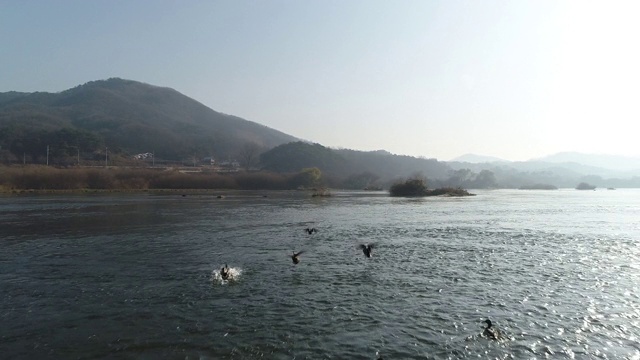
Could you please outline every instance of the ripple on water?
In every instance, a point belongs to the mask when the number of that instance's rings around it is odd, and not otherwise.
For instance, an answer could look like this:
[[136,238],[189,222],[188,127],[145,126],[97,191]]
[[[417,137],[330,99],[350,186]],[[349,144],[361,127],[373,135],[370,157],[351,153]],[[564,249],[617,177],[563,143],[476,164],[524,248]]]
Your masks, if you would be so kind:
[[[639,358],[638,337],[640,330],[640,280],[638,224],[627,225],[614,215],[595,226],[575,219],[599,217],[597,212],[618,215],[617,204],[602,203],[598,209],[562,191],[553,202],[530,192],[523,198],[497,192],[464,200],[439,199],[415,200],[339,196],[317,202],[298,198],[237,199],[227,195],[224,202],[208,198],[152,199],[98,201],[84,198],[88,205],[52,202],[14,205],[10,223],[2,225],[11,238],[0,255],[4,270],[0,276],[0,310],[2,348],[9,357],[156,357],[236,359],[269,358],[375,358],[377,352],[385,358]],[[508,335],[508,341],[494,342],[480,336],[485,318],[489,318]],[[233,262],[232,281],[223,281],[218,271],[225,261]],[[376,243],[373,258],[365,258],[357,244]],[[291,265],[291,250],[305,250],[300,265]],[[320,230],[311,237],[301,231],[310,224]],[[633,221],[633,210],[621,211],[626,221]],[[55,220],[46,217],[56,209],[63,210]],[[56,224],[62,220],[73,225],[73,231]],[[35,229],[29,219],[45,220]]]

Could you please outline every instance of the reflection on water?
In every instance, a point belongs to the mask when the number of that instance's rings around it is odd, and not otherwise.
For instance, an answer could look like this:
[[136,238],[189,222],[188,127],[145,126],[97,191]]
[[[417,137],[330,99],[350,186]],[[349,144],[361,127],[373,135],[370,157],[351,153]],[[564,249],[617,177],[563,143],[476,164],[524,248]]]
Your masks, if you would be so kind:
[[[297,193],[231,193],[221,199],[207,195],[41,196],[0,198],[2,252],[0,258],[0,352],[7,358],[209,358],[213,359],[294,358],[478,358],[640,358],[640,275],[638,238],[640,234],[640,191],[586,192],[562,191],[488,191],[471,198],[398,199],[375,193],[337,193],[332,198],[312,199]],[[481,336],[487,317],[505,334],[506,341],[493,341]],[[363,243],[376,243],[373,258],[367,258],[358,246]],[[219,271],[226,262],[232,270],[232,279],[222,280]],[[305,250],[298,265],[291,264],[291,252]],[[303,231],[310,225],[319,230],[311,236]]]

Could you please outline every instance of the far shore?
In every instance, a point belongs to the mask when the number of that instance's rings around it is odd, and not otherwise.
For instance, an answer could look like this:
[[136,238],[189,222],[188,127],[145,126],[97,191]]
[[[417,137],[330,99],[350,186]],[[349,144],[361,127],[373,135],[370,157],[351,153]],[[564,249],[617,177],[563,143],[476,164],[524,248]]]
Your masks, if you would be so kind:
[[42,194],[58,194],[62,195],[71,194],[71,195],[78,194],[165,194],[190,195],[228,195],[236,193],[239,194],[260,194],[279,193],[284,194],[289,193],[296,194],[300,193],[311,194],[311,190],[257,190],[235,189],[145,189],[4,189],[0,188],[0,195]]

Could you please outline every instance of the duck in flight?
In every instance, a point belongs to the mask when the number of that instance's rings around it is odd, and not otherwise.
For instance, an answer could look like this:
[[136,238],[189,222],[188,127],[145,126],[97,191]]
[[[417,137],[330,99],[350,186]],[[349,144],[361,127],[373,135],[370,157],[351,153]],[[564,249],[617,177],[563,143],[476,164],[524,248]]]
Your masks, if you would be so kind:
[[225,266],[221,268],[220,273],[221,276],[223,280],[227,280],[230,276],[230,269],[226,263]]
[[492,323],[491,320],[487,319],[483,322],[487,324],[487,326],[483,332],[483,336],[484,336],[492,340],[500,340],[502,337],[500,332],[498,328],[492,327]]
[[306,228],[305,231],[309,234],[311,235],[312,234],[317,232],[317,229],[315,228]]
[[365,256],[371,258],[372,256],[372,251],[374,247],[374,244],[361,244],[359,247],[363,252]]
[[294,264],[298,264],[300,262],[299,255],[300,255],[305,251],[301,251],[297,253],[296,254],[295,252],[295,250],[291,256],[292,260]]

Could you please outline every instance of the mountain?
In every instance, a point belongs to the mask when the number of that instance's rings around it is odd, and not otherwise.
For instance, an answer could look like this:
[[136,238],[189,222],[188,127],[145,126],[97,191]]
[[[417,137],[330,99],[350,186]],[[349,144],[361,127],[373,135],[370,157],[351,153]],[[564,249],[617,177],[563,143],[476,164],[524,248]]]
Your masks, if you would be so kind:
[[78,153],[97,155],[108,147],[111,154],[127,157],[139,153],[154,152],[157,158],[177,160],[212,156],[219,159],[237,157],[247,143],[263,150],[298,139],[287,134],[241,118],[217,112],[173,89],[155,86],[134,81],[113,78],[107,80],[93,81],[59,93],[47,93],[43,92],[27,93],[14,92],[0,93],[0,149],[4,149],[3,157],[12,155],[21,160],[25,154],[33,162],[41,162],[48,145],[54,159]]
[[598,168],[623,171],[640,171],[640,158],[601,154],[587,154],[575,152],[562,152],[533,160],[535,161],[560,164],[573,163],[585,165]]
[[593,155],[574,152],[570,153],[560,153],[526,161],[510,162],[484,162],[480,163],[462,162],[446,162],[456,172],[467,170],[474,174],[484,171],[491,171],[496,178],[499,187],[515,188],[535,184],[547,184],[565,188],[574,188],[580,182],[586,182],[595,184],[600,187],[640,187],[640,166],[638,166],[638,159],[611,155]]
[[491,168],[495,165],[501,165],[511,167],[519,171],[529,172],[536,171],[545,171],[551,169],[555,169],[560,172],[565,173],[569,172],[574,174],[593,175],[605,177],[623,177],[640,176],[640,158],[601,154],[588,154],[576,152],[563,152],[525,161],[511,161],[501,160],[497,158],[471,154],[466,154],[448,162],[453,168],[458,169],[462,168],[481,169]]
[[581,181],[608,187],[640,187],[640,159],[572,153],[563,153],[524,162],[509,162],[498,158],[468,154],[449,162],[391,154],[383,150],[369,152],[345,149],[333,149],[299,140],[294,137],[251,121],[217,112],[175,90],[123,79],[114,78],[90,82],[59,93],[33,92],[0,92],[0,163],[45,163],[45,159],[55,165],[70,165],[82,158],[83,165],[101,165],[108,157],[114,163],[125,165],[134,162],[132,155],[153,152],[157,163],[191,163],[200,158],[213,157],[219,160],[236,159],[249,166],[280,172],[297,172],[304,168],[318,167],[332,185],[355,189],[373,188],[411,177],[427,178],[430,186],[459,186],[469,188],[517,188],[524,185],[543,184],[573,188]]
[[478,163],[482,163],[503,162],[508,162],[508,161],[500,158],[489,156],[473,154],[464,154],[449,161],[452,162],[457,162]]
[[432,159],[425,159],[392,154],[386,151],[363,151],[344,149],[331,149],[318,144],[311,144],[303,142],[293,142],[278,146],[262,154],[260,160],[263,169],[278,172],[296,172],[308,167],[318,167],[323,174],[339,182],[333,185],[356,189],[362,189],[370,185],[383,185],[388,186],[397,180],[415,176],[426,177],[433,180],[446,178],[452,169],[445,163]]

